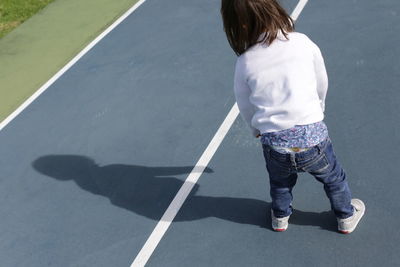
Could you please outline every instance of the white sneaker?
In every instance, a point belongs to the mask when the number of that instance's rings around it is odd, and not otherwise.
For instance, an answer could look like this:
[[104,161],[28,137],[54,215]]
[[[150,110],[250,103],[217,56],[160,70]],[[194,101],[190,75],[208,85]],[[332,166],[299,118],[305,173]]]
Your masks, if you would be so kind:
[[272,227],[274,231],[276,231],[281,232],[286,230],[288,226],[288,222],[290,215],[282,218],[277,218],[275,217],[272,209],[271,209]]
[[338,224],[338,230],[340,233],[347,234],[352,233],[363,216],[365,211],[365,204],[359,199],[353,199],[352,198],[351,203],[354,208],[354,212],[352,216],[348,218],[342,219],[337,218]]

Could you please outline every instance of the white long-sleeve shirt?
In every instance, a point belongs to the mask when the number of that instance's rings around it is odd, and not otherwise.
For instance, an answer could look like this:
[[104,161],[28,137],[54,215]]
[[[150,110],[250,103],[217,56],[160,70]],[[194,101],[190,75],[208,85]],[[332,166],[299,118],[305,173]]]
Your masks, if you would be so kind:
[[324,117],[325,102],[328,86],[328,80],[324,62],[319,47],[304,34],[296,32],[288,33],[289,40],[285,39],[283,35],[279,34],[277,39],[273,41],[271,45],[257,44],[251,47],[237,59],[235,70],[234,85],[234,92],[241,115],[248,124],[255,136],[260,133],[273,132],[290,128],[296,125],[304,125],[322,121]]

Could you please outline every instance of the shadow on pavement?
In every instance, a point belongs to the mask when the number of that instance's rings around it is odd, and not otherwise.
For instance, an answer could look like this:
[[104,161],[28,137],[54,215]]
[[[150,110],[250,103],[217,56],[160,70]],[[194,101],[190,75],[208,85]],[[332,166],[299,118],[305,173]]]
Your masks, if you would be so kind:
[[[100,195],[108,198],[112,204],[154,220],[159,220],[182,185],[183,181],[172,176],[183,174],[189,174],[195,166],[159,167],[150,167],[135,165],[111,164],[113,165],[99,166],[89,157],[74,155],[48,155],[39,158],[32,163],[33,167],[40,173],[60,181],[74,181],[80,188],[93,194]],[[270,203],[256,199],[242,198],[198,196],[194,195],[200,186],[196,184],[193,189],[184,207],[173,221],[190,221],[210,217],[214,217],[237,223],[254,225],[271,230],[270,221]],[[336,232],[336,223],[333,213],[329,211],[320,213],[295,210],[290,220],[290,224],[319,226],[320,228]],[[207,167],[204,171],[212,174],[213,170]]]

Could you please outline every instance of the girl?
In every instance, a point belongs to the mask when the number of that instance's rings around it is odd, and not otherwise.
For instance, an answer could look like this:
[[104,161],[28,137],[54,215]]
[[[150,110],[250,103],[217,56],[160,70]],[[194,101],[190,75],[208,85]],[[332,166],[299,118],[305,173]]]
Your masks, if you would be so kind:
[[324,189],[337,219],[339,233],[350,233],[355,229],[365,210],[365,204],[359,199],[352,199],[345,172],[336,158],[326,125],[323,123],[328,81],[324,63],[320,50],[306,35],[294,31],[294,22],[276,0],[222,0],[221,12],[225,32],[230,45],[238,57],[235,69],[234,92],[241,115],[250,127],[254,136],[260,138],[270,182],[272,228],[276,231],[285,231],[288,226],[288,220],[293,211],[292,204],[292,190],[296,182],[299,172],[308,172],[324,185]]

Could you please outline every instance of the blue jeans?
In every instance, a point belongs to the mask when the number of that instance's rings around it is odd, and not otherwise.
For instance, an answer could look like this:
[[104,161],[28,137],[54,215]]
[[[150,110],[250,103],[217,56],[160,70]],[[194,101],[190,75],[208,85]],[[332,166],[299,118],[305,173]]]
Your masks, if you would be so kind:
[[333,148],[331,140],[328,136],[324,141],[306,151],[295,153],[280,153],[270,147],[270,146],[263,144],[263,151],[270,180],[270,193],[272,200],[272,209],[276,218],[285,217],[291,214],[293,210],[291,205],[293,199],[292,190],[296,183],[298,177],[297,172],[307,172],[314,176],[319,182],[323,183],[326,194],[330,201],[332,209],[337,217],[342,219],[352,216],[353,212],[353,208],[351,204],[351,193],[347,181],[345,172],[337,160]]

